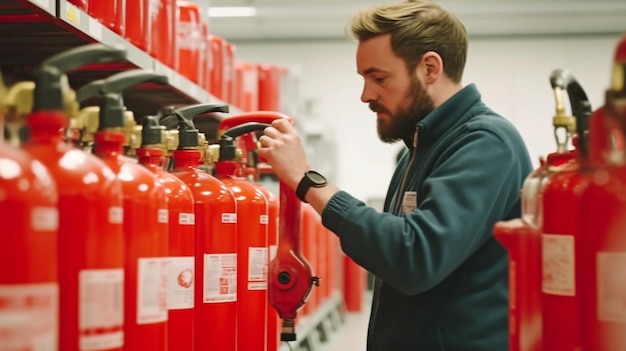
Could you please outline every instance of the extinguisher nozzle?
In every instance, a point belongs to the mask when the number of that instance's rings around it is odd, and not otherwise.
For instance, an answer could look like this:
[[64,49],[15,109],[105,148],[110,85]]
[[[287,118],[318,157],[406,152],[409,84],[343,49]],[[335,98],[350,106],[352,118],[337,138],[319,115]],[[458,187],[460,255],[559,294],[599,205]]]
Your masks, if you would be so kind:
[[296,339],[295,326],[295,321],[292,319],[283,319],[282,321],[281,334],[281,341],[295,341]]

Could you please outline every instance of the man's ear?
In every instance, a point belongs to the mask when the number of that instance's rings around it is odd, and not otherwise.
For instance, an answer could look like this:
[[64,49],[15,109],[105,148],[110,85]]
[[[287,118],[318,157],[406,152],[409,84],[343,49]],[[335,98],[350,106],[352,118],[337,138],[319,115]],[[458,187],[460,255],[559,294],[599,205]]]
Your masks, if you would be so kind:
[[438,80],[440,76],[444,74],[443,67],[443,61],[440,55],[433,51],[427,51],[423,56],[421,62],[423,66],[424,82],[427,84],[431,84]]

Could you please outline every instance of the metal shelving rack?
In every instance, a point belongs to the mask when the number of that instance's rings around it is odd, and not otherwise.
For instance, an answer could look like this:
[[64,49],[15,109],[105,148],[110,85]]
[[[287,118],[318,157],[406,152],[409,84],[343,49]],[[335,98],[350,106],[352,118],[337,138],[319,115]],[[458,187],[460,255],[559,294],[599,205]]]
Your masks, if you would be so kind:
[[[0,64],[5,84],[9,85],[16,81],[32,79],[31,70],[45,59],[59,52],[81,45],[97,42],[109,45],[124,45],[129,53],[125,63],[100,64],[95,67],[88,66],[68,73],[68,77],[71,87],[76,89],[94,80],[105,78],[120,71],[138,68],[149,69],[168,76],[170,85],[143,84],[133,88],[124,93],[125,105],[138,116],[153,114],[162,106],[180,106],[203,102],[221,102],[203,88],[138,48],[66,0],[0,0]],[[214,114],[201,121],[199,129],[216,129],[218,121],[224,115]],[[237,113],[237,109],[231,107],[231,113]]]

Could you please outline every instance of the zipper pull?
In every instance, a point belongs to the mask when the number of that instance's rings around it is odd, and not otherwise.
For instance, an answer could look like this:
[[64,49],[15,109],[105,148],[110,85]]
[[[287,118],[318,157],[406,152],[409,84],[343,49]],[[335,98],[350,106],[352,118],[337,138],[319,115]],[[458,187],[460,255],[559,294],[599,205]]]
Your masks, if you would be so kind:
[[418,144],[418,137],[419,127],[416,127],[414,134],[413,141],[413,148],[416,148]]

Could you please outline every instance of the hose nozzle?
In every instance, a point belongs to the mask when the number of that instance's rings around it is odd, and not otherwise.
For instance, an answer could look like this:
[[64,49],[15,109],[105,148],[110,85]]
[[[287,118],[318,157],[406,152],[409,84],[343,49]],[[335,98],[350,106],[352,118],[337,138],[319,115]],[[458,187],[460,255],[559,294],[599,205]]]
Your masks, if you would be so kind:
[[281,341],[295,341],[296,339],[295,324],[295,320],[293,319],[284,319],[282,320],[281,331]]

